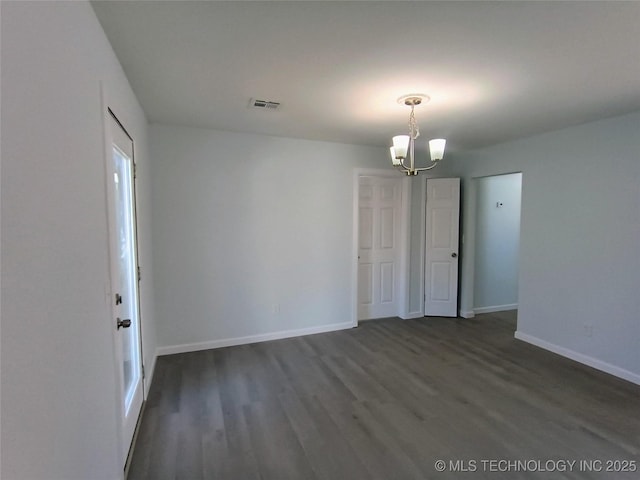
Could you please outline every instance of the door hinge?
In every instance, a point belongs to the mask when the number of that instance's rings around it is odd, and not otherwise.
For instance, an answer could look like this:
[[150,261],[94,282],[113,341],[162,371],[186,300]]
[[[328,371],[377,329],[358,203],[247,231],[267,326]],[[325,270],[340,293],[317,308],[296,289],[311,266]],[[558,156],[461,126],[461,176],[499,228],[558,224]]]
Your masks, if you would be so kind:
[[139,266],[138,265],[137,270],[138,281],[141,281],[142,276],[141,271],[141,267]]
[[137,177],[137,165],[134,161],[133,166],[133,176],[135,180]]
[[145,379],[145,368],[143,364],[142,369],[142,379]]

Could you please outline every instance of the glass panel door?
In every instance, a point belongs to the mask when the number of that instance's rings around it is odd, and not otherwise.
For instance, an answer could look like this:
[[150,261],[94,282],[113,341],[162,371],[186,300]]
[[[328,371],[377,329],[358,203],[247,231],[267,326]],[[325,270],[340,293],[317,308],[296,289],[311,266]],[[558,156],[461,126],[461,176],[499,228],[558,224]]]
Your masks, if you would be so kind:
[[122,423],[121,438],[123,466],[130,448],[143,401],[143,384],[138,286],[139,281],[137,260],[135,182],[135,166],[133,156],[133,141],[113,115],[109,111],[107,181],[109,216],[110,256],[111,270],[111,290],[113,297],[113,323],[115,338],[115,353],[118,364],[119,389],[118,400]]
[[129,326],[121,329],[122,341],[122,359],[124,406],[125,416],[129,413],[137,385],[141,379],[138,310],[136,249],[133,205],[132,170],[132,160],[114,144],[113,148],[114,180],[117,245],[117,257],[119,276],[121,309],[119,318]]

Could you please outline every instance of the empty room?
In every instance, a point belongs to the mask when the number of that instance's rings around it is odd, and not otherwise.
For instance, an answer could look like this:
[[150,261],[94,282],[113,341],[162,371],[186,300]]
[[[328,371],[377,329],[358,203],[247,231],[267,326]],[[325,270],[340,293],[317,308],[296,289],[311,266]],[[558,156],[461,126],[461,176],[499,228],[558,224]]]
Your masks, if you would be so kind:
[[640,2],[578,1],[23,1],[1,0],[0,5],[0,276],[0,476],[3,480],[270,479],[637,479],[640,464]]

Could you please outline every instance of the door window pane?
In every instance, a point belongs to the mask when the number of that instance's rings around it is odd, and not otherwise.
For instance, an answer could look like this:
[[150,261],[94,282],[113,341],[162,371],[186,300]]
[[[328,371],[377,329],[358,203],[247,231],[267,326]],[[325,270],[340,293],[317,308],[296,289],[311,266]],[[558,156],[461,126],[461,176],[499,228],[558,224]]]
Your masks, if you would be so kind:
[[122,329],[122,351],[124,382],[124,398],[125,414],[128,414],[135,391],[140,378],[140,364],[138,315],[137,306],[137,269],[134,218],[132,160],[115,145],[113,149],[114,175],[114,184],[116,209],[117,259],[122,300],[122,307],[120,311],[122,318],[131,320],[131,327]]

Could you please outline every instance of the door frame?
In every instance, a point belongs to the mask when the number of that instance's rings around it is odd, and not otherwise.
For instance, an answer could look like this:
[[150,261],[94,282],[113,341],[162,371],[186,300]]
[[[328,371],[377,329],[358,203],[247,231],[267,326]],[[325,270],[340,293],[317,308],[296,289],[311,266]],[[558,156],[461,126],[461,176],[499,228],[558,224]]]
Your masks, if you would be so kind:
[[396,170],[383,169],[355,168],[353,172],[353,186],[352,257],[352,327],[358,327],[358,261],[359,239],[359,178],[365,176],[401,179],[400,236],[400,272],[398,280],[399,307],[398,316],[402,318],[407,318],[408,302],[409,271],[408,266],[409,244],[409,228],[411,189],[410,177],[406,176],[402,178]]
[[[474,318],[476,314],[475,303],[475,267],[476,249],[477,207],[476,201],[478,180],[486,178],[517,174],[521,174],[521,188],[520,225],[522,225],[522,209],[524,178],[523,170],[510,171],[474,176],[464,180],[468,198],[474,200],[464,203],[464,213],[461,209],[461,216],[466,217],[466,222],[460,227],[465,229],[467,233],[461,236],[462,257],[460,277],[459,308],[459,314],[462,318],[469,319]],[[518,258],[518,300],[520,297],[520,271],[521,257],[519,253]],[[521,245],[522,238],[521,233],[519,240]]]
[[111,197],[109,191],[108,181],[110,174],[110,163],[112,159],[112,146],[109,141],[111,133],[110,123],[112,119],[120,126],[132,143],[132,155],[131,160],[133,165],[132,196],[135,235],[136,239],[136,264],[139,269],[138,218],[138,205],[135,168],[135,143],[131,135],[121,122],[113,107],[108,100],[108,96],[103,85],[100,81],[101,99],[101,115],[103,134],[103,151],[104,155],[103,164],[104,172],[105,224],[107,228],[106,244],[108,276],[105,285],[105,295],[108,308],[108,323],[111,334],[114,370],[115,390],[114,406],[117,420],[116,428],[117,436],[116,442],[118,458],[118,466],[123,468],[123,478],[126,478],[126,474],[129,464],[131,452],[135,443],[140,420],[146,398],[146,381],[144,369],[142,314],[140,291],[140,278],[137,279],[136,286],[138,301],[138,332],[140,359],[142,394],[142,405],[138,417],[131,444],[125,448],[123,444],[123,429],[124,410],[122,403],[123,393],[120,381],[121,359],[121,354],[118,350],[119,346],[116,337],[117,331],[115,327],[116,312],[114,299],[113,274],[112,270],[111,233],[112,228],[110,214],[110,205]]

